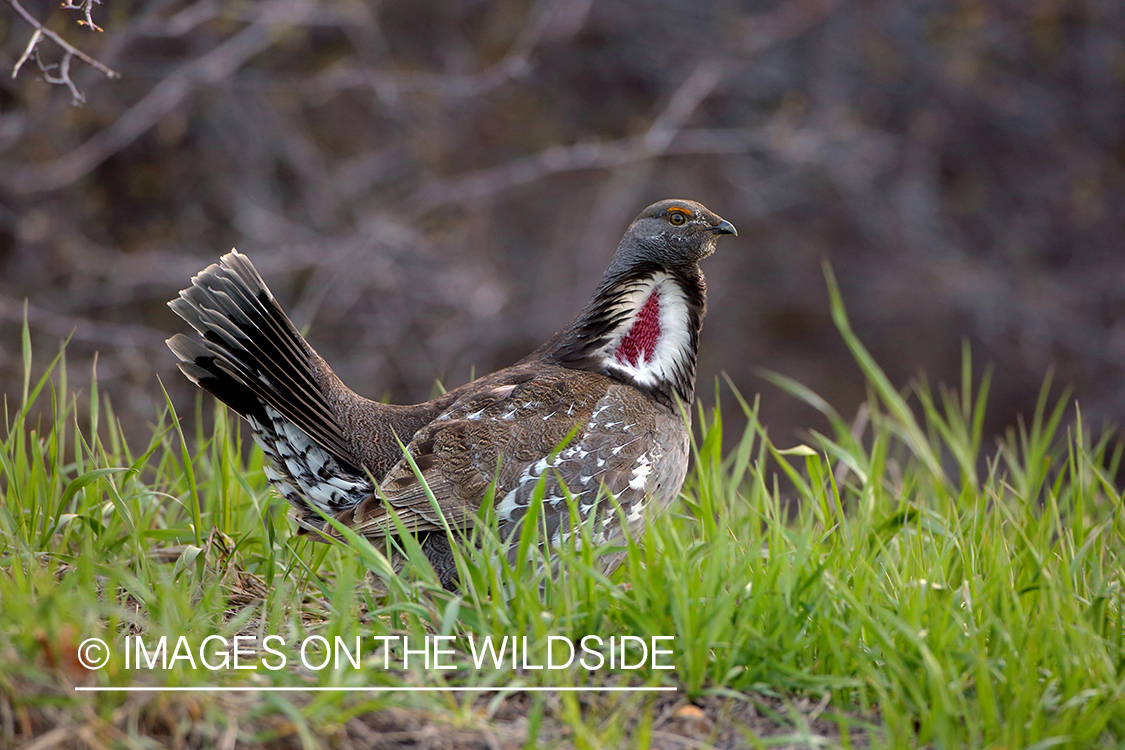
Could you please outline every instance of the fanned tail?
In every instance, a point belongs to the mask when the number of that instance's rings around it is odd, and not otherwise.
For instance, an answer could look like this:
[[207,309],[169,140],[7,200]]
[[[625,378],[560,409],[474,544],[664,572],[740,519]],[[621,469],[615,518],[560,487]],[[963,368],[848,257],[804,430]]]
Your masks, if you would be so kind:
[[350,450],[339,423],[316,378],[312,362],[316,356],[279,305],[247,257],[234,250],[192,278],[192,284],[168,305],[200,334],[202,340],[178,334],[167,341],[185,375],[249,421],[257,441],[273,464],[266,474],[284,496],[300,509],[308,510],[308,501],[331,513],[353,506],[374,490],[359,461]]

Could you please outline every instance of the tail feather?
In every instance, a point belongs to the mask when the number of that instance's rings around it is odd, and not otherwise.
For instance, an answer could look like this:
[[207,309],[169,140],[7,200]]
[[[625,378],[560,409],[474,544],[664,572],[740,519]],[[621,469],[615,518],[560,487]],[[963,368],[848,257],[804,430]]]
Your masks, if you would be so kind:
[[190,338],[182,334],[177,334],[166,341],[169,347],[179,360],[178,367],[191,381],[213,395],[244,418],[265,419],[265,414],[262,404],[252,390],[244,385],[241,378],[229,372],[221,366],[222,358],[206,344]]
[[257,426],[267,429],[275,419],[269,410],[300,429],[314,444],[331,455],[340,466],[362,476],[363,469],[346,442],[339,423],[313,375],[310,358],[312,352],[247,258],[234,250],[192,278],[192,284],[168,305],[203,337],[202,341],[178,334],[167,341],[185,375]]

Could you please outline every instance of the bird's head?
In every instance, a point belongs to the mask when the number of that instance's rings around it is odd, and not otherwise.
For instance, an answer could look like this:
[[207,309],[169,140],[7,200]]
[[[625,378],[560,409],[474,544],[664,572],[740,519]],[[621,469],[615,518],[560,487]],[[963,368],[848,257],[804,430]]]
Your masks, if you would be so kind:
[[593,298],[571,326],[547,346],[547,355],[564,366],[601,372],[645,390],[662,403],[672,406],[676,397],[689,404],[694,392],[696,352],[700,327],[705,310],[705,282],[697,262],[714,252],[718,235],[737,234],[734,226],[697,202],[675,199],[661,201],[646,208],[629,226]]
[[651,204],[634,220],[624,235],[612,264],[633,265],[647,262],[656,264],[669,270],[693,264],[715,252],[718,235],[738,235],[733,225],[699,203],[690,200],[670,199]]

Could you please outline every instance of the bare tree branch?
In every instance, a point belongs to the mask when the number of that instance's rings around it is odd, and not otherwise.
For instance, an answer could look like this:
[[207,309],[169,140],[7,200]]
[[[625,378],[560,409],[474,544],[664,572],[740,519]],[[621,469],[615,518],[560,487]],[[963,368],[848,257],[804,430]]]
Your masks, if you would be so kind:
[[[791,376],[837,395],[848,412],[867,394],[836,375],[843,361],[827,347],[821,256],[831,254],[847,296],[858,301],[855,326],[902,374],[917,364],[954,379],[963,336],[986,358],[1004,363],[995,380],[1004,404],[988,416],[996,425],[1023,398],[1036,398],[1043,368],[1053,361],[1102,417],[1125,415],[1125,389],[1116,385],[1125,356],[1125,267],[1121,262],[1125,185],[1117,165],[1125,86],[1103,62],[1107,41],[1122,37],[1125,13],[1106,11],[1092,27],[1049,13],[1029,28],[1027,3],[1001,3],[985,18],[915,3],[808,0],[746,4],[662,0],[656,12],[589,0],[523,0],[505,3],[162,0],[115,5],[103,0],[14,0],[64,37],[130,76],[110,86],[14,11],[0,81],[50,98],[17,97],[0,117],[0,390],[23,377],[17,342],[25,296],[33,335],[43,343],[71,334],[71,362],[102,352],[102,384],[116,374],[113,397],[136,427],[152,412],[146,378],[173,365],[155,328],[176,326],[163,303],[194,273],[233,244],[251,255],[300,326],[312,322],[317,345],[345,379],[370,395],[421,399],[436,373],[450,384],[521,355],[581,305],[630,215],[667,194],[701,199],[737,224],[752,252],[722,252],[709,263],[714,320],[702,351],[700,376],[729,365],[734,381],[750,389],[751,363],[779,361]],[[120,10],[98,47],[69,26],[90,11]],[[66,117],[67,97],[34,79],[78,83],[94,110]],[[1036,36],[1046,28],[1051,37],[1049,72]],[[794,412],[778,428],[786,434],[805,418]],[[175,399],[195,398],[186,381]]]
[[[154,126],[167,114],[187,98],[198,86],[223,80],[260,52],[269,47],[276,41],[275,16],[283,15],[290,21],[299,10],[310,11],[314,5],[310,2],[295,3],[284,0],[277,0],[262,11],[257,22],[253,23],[204,56],[185,64],[157,84],[146,96],[108,127],[60,158],[46,165],[26,167],[16,170],[3,180],[4,187],[18,193],[31,193],[61,188],[78,180]],[[14,5],[17,0],[6,0]]]
[[69,10],[80,10],[85,12],[85,21],[79,21],[80,24],[85,24],[95,31],[103,31],[100,27],[95,24],[92,18],[92,10],[94,5],[100,5],[102,0],[79,0],[79,2],[73,2],[73,0],[64,0],[62,7]]
[[42,37],[42,29],[36,29],[30,39],[24,51],[13,67],[12,78],[16,77],[23,64],[30,58],[35,51],[38,43]]
[[[618,229],[616,217],[627,215],[639,199],[657,165],[655,160],[649,159],[630,163],[614,169],[600,189],[593,208],[595,215],[587,224],[584,241],[579,251],[570,256],[575,283],[587,281],[580,276],[582,269],[598,266],[597,253],[614,241],[613,235]],[[709,58],[700,62],[682,83],[672,93],[662,111],[654,117],[642,143],[643,148],[650,153],[663,153],[699,107],[722,82],[728,71],[721,59]]]
[[700,63],[674,93],[665,108],[654,120],[644,138],[644,149],[655,154],[664,151],[698,107],[714,90],[722,80],[724,73],[724,65],[717,60],[709,59]]
[[[23,53],[13,68],[12,79],[17,76],[22,66],[29,58],[34,57],[39,68],[45,75],[45,80],[49,83],[57,85],[66,85],[72,94],[72,103],[77,106],[85,102],[85,98],[74,83],[70,76],[70,61],[76,57],[111,79],[121,78],[120,74],[72,45],[57,34],[45,27],[15,0],[5,0],[24,21],[33,27],[34,31]],[[57,76],[50,73],[56,66],[44,64],[39,56],[38,47],[43,38],[49,39],[60,47],[64,52]],[[91,16],[92,5],[101,0],[83,0],[75,5],[68,0],[63,7],[71,9],[85,10],[88,25],[94,30],[101,31],[93,22]]]
[[36,50],[37,62],[47,82],[56,85],[66,85],[72,94],[72,102],[75,106],[85,104],[85,97],[73,82],[70,76],[70,64],[73,56],[70,52],[65,53],[60,64],[58,65],[59,75],[52,75],[50,71],[57,67],[53,65],[44,65]]
[[106,321],[92,321],[85,317],[58,312],[0,293],[0,319],[15,323],[21,322],[26,312],[28,323],[61,338],[71,337],[99,345],[115,347],[128,346],[155,352],[163,352],[165,335],[162,331],[146,325],[118,323]]
[[820,24],[832,13],[843,4],[843,0],[796,0],[788,3],[782,3],[774,10],[749,15],[742,19],[741,26],[745,29],[740,45],[745,55],[756,55],[778,44],[800,36]]
[[[643,135],[606,143],[581,143],[568,147],[549,148],[535,155],[459,177],[425,185],[417,194],[417,205],[422,208],[444,203],[454,203],[504,192],[552,174],[577,170],[613,168],[649,160],[662,155],[679,155],[695,153],[737,153],[762,142],[756,130],[751,137],[747,131],[695,131],[686,138],[678,138],[687,120],[728,74],[727,66],[717,60],[706,60],[699,64],[674,93],[666,106]],[[744,42],[747,55],[757,55],[777,44],[805,33],[839,6],[841,0],[804,0],[782,10],[751,17],[750,32]]]
[[388,72],[359,68],[335,68],[301,83],[303,89],[310,92],[336,91],[350,89],[371,89],[383,101],[394,102],[399,95],[420,93],[453,98],[465,98],[479,96],[528,73],[532,68],[531,57],[538,44],[553,31],[557,39],[571,36],[579,31],[589,10],[591,0],[540,0],[534,6],[507,54],[499,61],[478,72],[464,75],[424,72]]
[[552,175],[574,171],[610,168],[658,157],[703,154],[745,153],[766,147],[766,128],[759,129],[695,130],[681,130],[666,143],[649,137],[649,133],[607,142],[586,142],[549,148],[533,155],[450,179],[427,183],[406,204],[423,209],[443,204],[464,202],[502,193]]

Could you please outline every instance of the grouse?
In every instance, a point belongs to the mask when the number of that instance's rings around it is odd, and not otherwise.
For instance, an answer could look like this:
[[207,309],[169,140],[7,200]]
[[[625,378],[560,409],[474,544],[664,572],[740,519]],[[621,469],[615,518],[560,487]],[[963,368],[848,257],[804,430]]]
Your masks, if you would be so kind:
[[[167,341],[183,374],[246,419],[267,460],[265,472],[272,485],[295,508],[300,531],[338,540],[341,534],[323,519],[327,514],[374,542],[385,541],[403,527],[415,535],[443,585],[455,589],[459,579],[445,526],[466,531],[481,520],[481,503],[490,498],[501,534],[517,529],[539,485],[543,485],[541,525],[554,543],[566,538],[575,523],[589,522],[597,542],[620,538],[622,521],[636,534],[648,518],[663,511],[679,493],[689,462],[689,429],[684,419],[694,395],[698,337],[705,311],[705,280],[697,262],[714,252],[718,235],[737,234],[734,226],[693,200],[665,200],[647,207],[630,225],[590,301],[569,326],[519,362],[421,404],[406,406],[374,402],[351,391],[301,336],[247,257],[234,250],[201,272],[168,306],[198,332],[200,339],[177,334]],[[610,570],[621,557],[606,556],[601,565]]]

